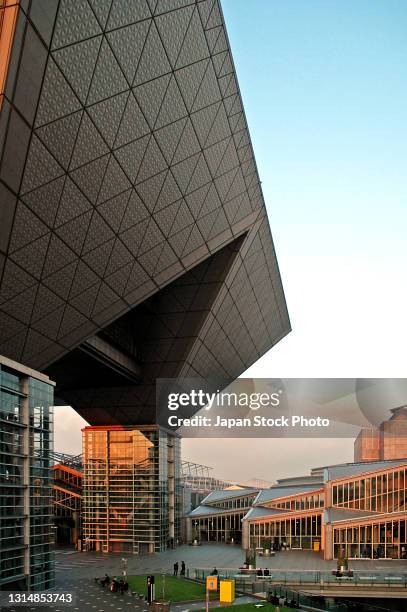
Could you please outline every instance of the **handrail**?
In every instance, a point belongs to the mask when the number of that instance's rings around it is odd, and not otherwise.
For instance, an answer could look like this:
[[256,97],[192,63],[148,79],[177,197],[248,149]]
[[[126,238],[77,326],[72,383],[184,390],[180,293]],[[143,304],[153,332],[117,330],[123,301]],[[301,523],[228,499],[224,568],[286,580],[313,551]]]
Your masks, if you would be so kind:
[[[263,585],[265,590],[278,584],[287,585],[314,585],[322,589],[339,588],[344,591],[351,586],[359,589],[365,587],[387,589],[407,589],[407,571],[392,568],[393,571],[376,569],[353,570],[353,576],[337,577],[335,571],[323,570],[300,570],[267,568],[269,574],[259,576],[256,569],[242,571],[240,568],[217,568],[219,578],[234,579],[239,590],[252,592],[256,586]],[[213,572],[213,568],[194,568],[195,579],[203,581]]]
[[[308,574],[323,573],[329,574],[333,571],[336,571],[335,567],[324,569],[309,569],[287,568],[276,568],[272,567],[266,568],[255,568],[251,569],[247,568],[217,567],[218,571],[232,571],[236,573],[243,570],[244,572],[255,573],[260,569],[268,569],[275,573],[310,573]],[[352,568],[353,573],[370,573],[368,574],[377,573],[387,573],[392,576],[395,568],[392,568],[392,573],[390,574],[388,569],[376,568],[368,569],[370,568],[360,569],[356,569]],[[213,566],[210,567],[205,567],[193,568],[197,571],[213,571]],[[407,575],[407,566],[406,569],[401,569],[395,573],[401,573]]]

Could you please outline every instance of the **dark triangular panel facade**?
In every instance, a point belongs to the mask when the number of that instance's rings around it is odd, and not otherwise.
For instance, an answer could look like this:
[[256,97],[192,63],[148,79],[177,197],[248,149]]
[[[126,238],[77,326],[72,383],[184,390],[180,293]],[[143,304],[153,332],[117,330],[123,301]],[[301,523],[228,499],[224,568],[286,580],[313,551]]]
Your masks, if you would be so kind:
[[[58,9],[48,15],[48,41],[32,21],[33,37],[17,43],[27,46],[9,77],[0,119],[1,182],[7,221],[0,228],[0,353],[38,369],[48,369],[57,376],[57,387],[91,423],[121,419],[130,424],[135,415],[151,417],[138,402],[151,398],[153,380],[160,375],[179,376],[193,372],[207,378],[220,371],[225,379],[233,379],[290,331],[290,324],[259,179],[219,0],[77,0],[59,0]],[[63,371],[95,336],[111,344],[124,385],[97,389],[65,385]],[[22,87],[24,78],[37,79],[38,100],[31,101],[31,116],[11,94],[16,78]],[[123,364],[128,359],[135,361],[141,378],[129,383]],[[39,46],[45,56],[41,70],[33,59]],[[19,3],[22,13],[29,3]],[[31,22],[30,12],[22,18]]]

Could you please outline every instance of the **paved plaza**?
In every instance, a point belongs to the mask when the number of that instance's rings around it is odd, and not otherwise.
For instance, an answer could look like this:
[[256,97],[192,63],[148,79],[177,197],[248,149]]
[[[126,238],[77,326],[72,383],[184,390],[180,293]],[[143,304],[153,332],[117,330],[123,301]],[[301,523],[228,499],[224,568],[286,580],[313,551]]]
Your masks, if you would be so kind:
[[[111,593],[95,582],[95,577],[101,577],[106,573],[110,576],[121,574],[123,554],[106,554],[91,552],[80,552],[68,548],[55,550],[56,584],[56,591],[74,594],[75,600],[75,605],[70,607],[51,607],[56,612],[72,611],[77,612],[104,612],[134,610],[141,612],[148,612],[148,604],[126,594]],[[185,561],[188,570],[198,566],[202,567],[237,567],[244,562],[244,554],[241,548],[214,544],[195,548],[190,546],[184,546],[158,554],[142,556],[127,556],[127,574],[172,573],[174,561]],[[197,602],[185,604],[174,603],[171,608],[178,612],[185,610],[204,608],[204,602]],[[11,606],[3,609],[8,612],[22,610],[22,608]],[[247,597],[237,598],[236,603],[245,603],[252,599]],[[34,607],[35,612],[47,611],[49,607]],[[31,610],[27,604],[23,610]]]
[[[53,607],[54,612],[66,610],[77,612],[101,612],[135,610],[142,612],[148,612],[147,604],[127,594],[110,593],[95,582],[95,577],[101,577],[106,573],[110,576],[121,574],[123,554],[105,554],[93,552],[80,552],[67,548],[55,550],[56,574],[56,589],[61,592],[72,592],[75,597],[75,605],[69,608]],[[193,578],[195,568],[237,568],[244,563],[245,555],[240,547],[221,544],[208,544],[197,547],[184,545],[176,549],[153,555],[139,556],[127,556],[127,571],[129,575],[136,574],[172,573],[174,563],[184,561]],[[257,566],[276,570],[329,571],[336,567],[336,561],[325,561],[315,552],[294,550],[278,552],[274,558],[257,557]],[[386,561],[350,560],[350,567],[355,570],[386,570],[390,572],[407,571],[407,562],[396,560]],[[173,603],[172,610],[179,612],[203,607],[203,601],[185,604]],[[244,603],[249,598],[238,598],[235,603]],[[8,612],[20,609],[16,607],[7,607]],[[51,609],[35,607],[36,611]],[[26,605],[25,610],[31,609]]]
[[[185,545],[157,554],[141,556],[127,555],[127,571],[128,575],[159,572],[172,573],[174,563],[184,561],[187,568],[190,572],[196,568],[237,568],[243,565],[245,558],[245,553],[240,547],[214,543],[196,547]],[[103,576],[105,572],[112,575],[121,573],[121,561],[124,554],[106,554],[91,552],[77,552],[70,549],[61,549],[56,551],[55,556],[58,588],[74,581],[97,576]],[[314,571],[329,571],[336,568],[336,561],[326,561],[317,553],[310,551],[293,550],[279,552],[273,557],[257,557],[257,567],[279,570]],[[350,567],[355,570],[370,570],[407,571],[407,560],[350,560]]]
[[[56,580],[58,589],[74,592],[77,596],[75,612],[89,611],[96,612],[107,612],[111,610],[136,610],[147,612],[148,607],[145,603],[128,596],[109,593],[93,582],[96,576],[102,576],[107,572],[110,576],[121,573],[121,560],[124,555],[116,554],[104,555],[100,553],[79,553],[68,549],[56,551]],[[184,561],[192,577],[194,568],[237,568],[244,563],[245,553],[240,547],[221,544],[209,544],[196,547],[184,545],[174,550],[168,550],[159,554],[140,556],[127,556],[127,574],[172,573],[174,561]],[[324,561],[316,552],[298,551],[281,551],[271,558],[258,557],[257,566],[272,569],[328,571],[336,567],[336,561]],[[407,561],[372,561],[361,560],[349,562],[353,569],[387,570],[392,571],[407,570]],[[203,607],[203,601],[185,604],[173,603],[172,610],[179,612]],[[238,598],[235,603],[244,603],[248,598]]]

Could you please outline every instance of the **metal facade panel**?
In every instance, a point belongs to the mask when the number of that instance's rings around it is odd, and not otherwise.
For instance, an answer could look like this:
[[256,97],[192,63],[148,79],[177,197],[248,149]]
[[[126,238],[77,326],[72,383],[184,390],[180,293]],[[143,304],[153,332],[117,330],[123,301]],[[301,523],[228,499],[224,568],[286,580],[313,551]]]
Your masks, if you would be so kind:
[[[4,262],[0,291],[0,353],[36,368],[45,368],[99,330],[242,235],[239,252],[182,367],[182,374],[197,373],[207,377],[215,371],[234,378],[291,330],[255,161],[220,8],[217,1],[153,0],[141,3],[127,1],[60,0],[58,11],[39,22],[20,8],[18,29],[30,29],[30,35],[11,52],[28,58],[39,45],[48,61],[35,77],[41,84],[38,103],[31,120],[10,86],[6,92],[0,125],[2,143],[0,177],[10,196],[10,231],[3,228]],[[21,88],[29,74],[28,62],[12,75]],[[14,152],[22,161],[21,167],[9,163]],[[53,31],[50,42],[41,33]]]

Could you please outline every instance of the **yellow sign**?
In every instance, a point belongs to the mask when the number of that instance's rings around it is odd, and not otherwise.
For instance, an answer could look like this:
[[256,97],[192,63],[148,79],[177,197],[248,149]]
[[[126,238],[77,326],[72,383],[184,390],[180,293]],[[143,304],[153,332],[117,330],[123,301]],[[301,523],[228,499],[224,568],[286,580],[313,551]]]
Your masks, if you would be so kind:
[[313,546],[313,550],[316,552],[320,551],[320,542],[318,541],[314,541]]
[[235,580],[220,580],[220,603],[233,603],[235,596]]
[[206,589],[209,591],[217,591],[218,584],[218,580],[217,576],[207,576],[206,579]]

